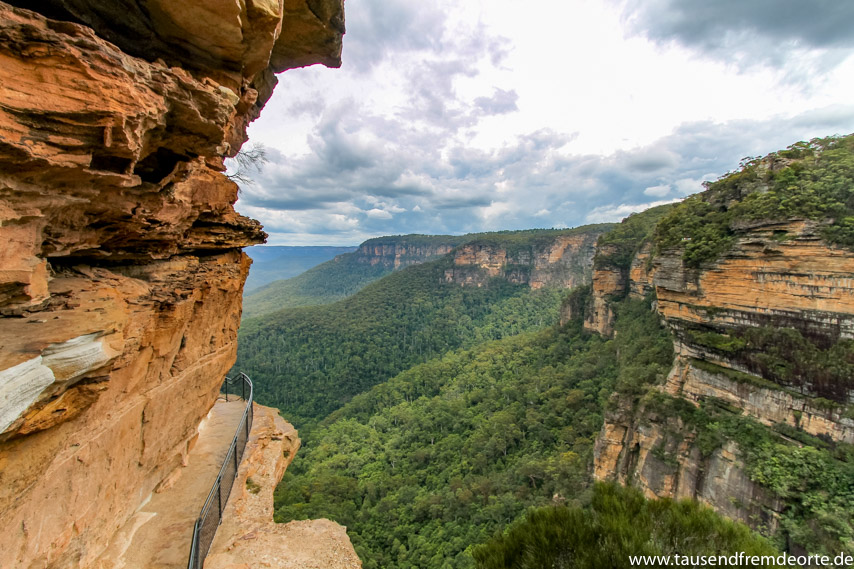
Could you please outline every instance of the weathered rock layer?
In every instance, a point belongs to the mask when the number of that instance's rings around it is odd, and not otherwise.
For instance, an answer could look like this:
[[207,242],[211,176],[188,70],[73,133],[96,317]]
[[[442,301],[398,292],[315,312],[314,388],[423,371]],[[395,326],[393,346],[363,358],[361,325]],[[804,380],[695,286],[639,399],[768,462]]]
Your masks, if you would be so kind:
[[372,239],[360,245],[359,249],[355,253],[358,262],[374,266],[379,265],[389,270],[398,270],[412,265],[419,264],[441,257],[451,252],[454,247],[453,238],[449,236],[449,243],[440,243],[422,244],[409,242],[402,238],[397,237]]
[[175,3],[147,0],[104,3],[76,0],[0,3],[0,228],[0,426],[0,558],[16,567],[83,567],[97,556],[111,535],[168,474],[182,463],[199,423],[211,407],[223,376],[234,362],[241,293],[250,262],[239,248],[265,239],[259,224],[233,211],[238,187],[223,174],[223,158],[236,154],[246,137],[246,127],[259,113],[275,85],[275,71],[313,63],[339,64],[343,18],[342,1],[260,1]]
[[586,231],[533,240],[531,244],[519,247],[503,243],[499,239],[486,241],[476,240],[459,246],[453,253],[453,267],[445,270],[445,281],[466,286],[485,286],[490,279],[498,277],[515,284],[526,284],[536,290],[544,287],[567,288],[589,283],[592,275],[593,258],[597,238],[607,230],[601,227],[594,227]]
[[[718,261],[699,269],[685,268],[679,251],[664,252],[649,263],[650,245],[643,247],[636,255],[628,275],[605,265],[594,275],[593,306],[586,327],[604,333],[611,333],[613,314],[609,307],[610,300],[626,295],[642,298],[654,286],[659,312],[675,336],[676,361],[666,383],[656,388],[661,395],[696,404],[713,400],[738,415],[748,416],[770,427],[786,426],[829,441],[854,443],[854,422],[844,410],[854,399],[854,393],[842,385],[820,385],[808,377],[798,385],[782,382],[773,375],[759,371],[740,355],[738,340],[745,334],[762,330],[774,335],[783,328],[823,346],[854,337],[854,252],[821,241],[816,223],[793,221],[785,223],[757,223],[741,232],[732,249]],[[595,476],[633,482],[651,496],[693,497],[753,526],[773,530],[785,505],[747,475],[738,444],[732,441],[708,454],[703,454],[696,439],[697,430],[678,416],[661,412],[653,396],[636,403],[625,399],[607,416],[596,445]]]

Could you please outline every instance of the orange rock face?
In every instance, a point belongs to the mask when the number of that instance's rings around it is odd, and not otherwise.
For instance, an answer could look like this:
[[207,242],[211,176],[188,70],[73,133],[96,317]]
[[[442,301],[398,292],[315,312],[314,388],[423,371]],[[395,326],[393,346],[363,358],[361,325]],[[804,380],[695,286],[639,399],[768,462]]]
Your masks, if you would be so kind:
[[[844,402],[835,407],[816,401],[807,384],[801,393],[761,377],[728,373],[748,371],[725,355],[695,343],[686,331],[694,327],[725,332],[739,328],[786,326],[818,335],[846,338],[854,337],[854,252],[822,242],[814,223],[797,221],[759,225],[743,232],[732,250],[715,264],[696,271],[683,266],[679,252],[666,253],[648,262],[650,247],[644,247],[633,260],[628,283],[621,288],[633,296],[644,296],[654,285],[658,310],[674,333],[677,358],[666,383],[658,388],[663,393],[698,405],[702,400],[716,399],[768,426],[784,424],[810,434],[851,444],[854,440],[854,421],[844,413]],[[694,441],[695,431],[676,417],[664,416],[642,403],[633,412],[631,402],[626,402],[608,414],[596,443],[594,475],[598,478],[631,481],[651,496],[695,497],[727,515],[751,525],[774,529],[785,506],[747,476],[737,443],[731,442],[703,457]],[[607,294],[621,287],[610,272],[597,270],[594,279],[594,304],[598,297],[607,310]],[[607,317],[595,312],[594,323],[602,323]],[[846,402],[854,401],[854,394],[848,393]]]
[[514,284],[526,284],[535,289],[546,287],[569,288],[590,282],[592,271],[592,262],[596,240],[603,231],[598,228],[589,231],[572,235],[561,235],[541,243],[515,251],[509,251],[502,247],[491,243],[477,241],[458,247],[454,253],[454,267],[445,271],[445,280],[465,286],[485,286],[490,278],[500,277]]
[[[19,8],[0,2],[0,232],[0,408],[0,565],[19,567],[84,567],[99,554],[111,535],[183,460],[201,419],[211,407],[224,375],[234,363],[242,288],[250,262],[239,248],[265,239],[259,224],[234,212],[237,186],[222,174],[224,157],[234,155],[245,139],[245,130],[273,91],[276,70],[318,62],[340,63],[343,2],[262,0],[233,3],[140,1],[128,3],[53,0],[37,3],[44,16],[25,9],[29,1]],[[281,30],[290,26],[306,31],[302,36],[283,37]]]
[[[712,269],[695,276],[677,268],[672,270],[673,260],[665,259],[668,268],[657,273],[656,282],[661,312],[666,318],[690,321],[712,321],[723,324],[734,324],[746,319],[760,319],[764,316],[778,316],[813,322],[816,326],[835,325],[840,327],[844,336],[854,336],[854,253],[845,249],[829,246],[820,240],[812,224],[797,222],[756,228],[740,239],[735,252],[728,255]],[[708,315],[710,306],[714,315]]]
[[398,270],[409,266],[426,262],[450,253],[454,249],[452,244],[442,244],[429,246],[395,242],[387,243],[378,242],[375,238],[368,243],[361,245],[358,251],[359,261],[372,265],[380,265],[393,270]]

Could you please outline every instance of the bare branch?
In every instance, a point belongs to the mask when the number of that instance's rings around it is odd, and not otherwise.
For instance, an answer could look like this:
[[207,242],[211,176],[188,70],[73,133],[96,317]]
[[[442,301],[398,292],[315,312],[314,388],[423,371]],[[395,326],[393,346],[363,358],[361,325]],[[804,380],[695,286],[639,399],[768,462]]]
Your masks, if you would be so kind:
[[231,180],[241,184],[253,185],[256,181],[252,178],[253,174],[261,172],[263,165],[269,161],[266,155],[266,148],[263,144],[257,143],[253,143],[248,147],[244,146],[234,157],[228,160],[228,170],[225,175]]

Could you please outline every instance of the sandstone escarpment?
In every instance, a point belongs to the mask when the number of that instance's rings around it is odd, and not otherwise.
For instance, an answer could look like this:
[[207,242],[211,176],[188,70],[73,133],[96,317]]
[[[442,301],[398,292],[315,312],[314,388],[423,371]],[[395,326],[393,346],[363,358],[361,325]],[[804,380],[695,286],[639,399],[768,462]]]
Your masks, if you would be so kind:
[[277,70],[318,62],[338,65],[343,21],[342,2],[167,3],[153,0],[106,3],[72,0],[48,0],[0,5],[0,237],[6,245],[0,250],[0,515],[0,559],[17,567],[85,567],[153,489],[182,463],[200,421],[212,406],[222,378],[234,361],[241,292],[250,261],[239,249],[264,239],[259,223],[234,213],[238,187],[223,174],[223,158],[235,155],[246,138],[245,130],[271,94]]
[[355,254],[358,262],[374,266],[378,265],[390,270],[398,270],[412,265],[419,264],[441,257],[451,252],[454,247],[453,238],[449,236],[450,243],[440,243],[422,244],[409,242],[398,238],[390,238],[386,241],[382,238],[369,240],[361,245]]
[[596,239],[607,229],[599,227],[575,233],[531,240],[526,244],[503,243],[500,239],[471,241],[456,248],[453,253],[453,266],[445,271],[445,281],[466,286],[485,286],[489,280],[497,277],[515,284],[526,284],[535,289],[546,287],[569,288],[588,283],[591,278]]
[[[804,433],[831,444],[854,442],[854,425],[850,404],[854,399],[850,378],[833,375],[834,362],[850,362],[851,354],[845,347],[854,334],[854,252],[821,240],[818,223],[796,220],[785,222],[757,222],[740,230],[730,250],[714,262],[695,269],[685,266],[680,250],[660,251],[650,263],[650,244],[639,249],[625,278],[616,280],[610,267],[594,277],[594,295],[606,309],[611,298],[623,295],[644,296],[654,286],[657,310],[673,333],[676,361],[667,381],[636,402],[624,397],[609,411],[596,444],[595,477],[633,482],[651,496],[693,497],[726,514],[763,530],[773,532],[787,506],[747,473],[743,448],[732,438],[719,447],[700,440],[704,426],[690,423],[691,409],[712,405],[718,416],[750,419],[766,426],[781,441],[798,445],[785,434]],[[590,323],[601,325],[613,317],[596,312]]]
[[630,483],[641,489],[647,497],[692,498],[704,503],[729,517],[770,532],[777,528],[784,504],[765,489],[751,480],[736,443],[730,441],[706,454],[697,443],[697,431],[681,417],[648,403],[633,413],[629,404],[609,414],[596,442],[595,452],[594,477],[601,480],[615,480],[624,484]]

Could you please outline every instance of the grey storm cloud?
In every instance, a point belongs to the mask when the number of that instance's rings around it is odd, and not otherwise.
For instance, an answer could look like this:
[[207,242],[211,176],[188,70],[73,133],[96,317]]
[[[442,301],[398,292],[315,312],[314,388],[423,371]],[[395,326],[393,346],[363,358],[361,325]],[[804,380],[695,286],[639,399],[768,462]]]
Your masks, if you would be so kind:
[[454,90],[453,84],[456,76],[473,77],[479,73],[473,62],[465,59],[452,59],[439,61],[426,61],[418,68],[411,71],[408,76],[411,94],[409,104],[409,108],[405,114],[412,120],[422,120],[437,126],[453,130],[474,124],[475,120],[463,105]]
[[650,148],[628,154],[626,162],[630,170],[646,173],[650,173],[673,167],[679,162],[679,156],[671,151],[662,149]]
[[832,65],[841,60],[832,53],[854,47],[854,2],[839,0],[630,0],[625,7],[624,16],[636,33],[641,33],[658,42],[676,42],[743,65],[763,63],[785,66],[792,50],[823,50],[829,53],[824,63]]
[[[854,122],[854,105],[835,105],[807,112],[800,115],[793,120],[793,124],[804,127],[827,129],[831,129],[840,124],[850,123]],[[833,134],[846,134],[841,132],[837,132]]]
[[489,206],[493,201],[489,195],[475,195],[471,196],[463,195],[448,198],[438,199],[431,205],[438,209],[460,209]]

